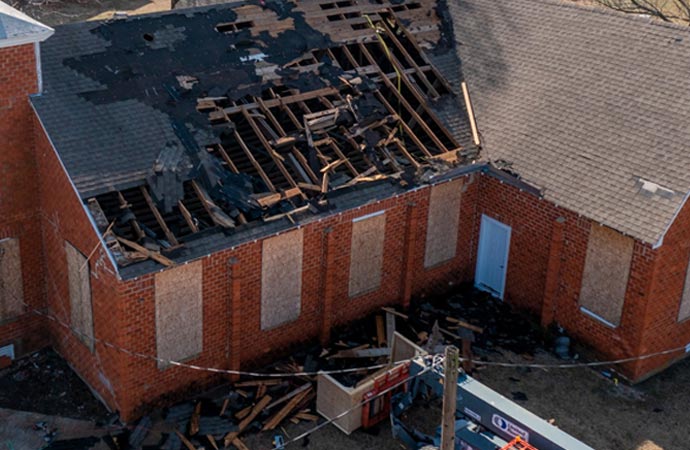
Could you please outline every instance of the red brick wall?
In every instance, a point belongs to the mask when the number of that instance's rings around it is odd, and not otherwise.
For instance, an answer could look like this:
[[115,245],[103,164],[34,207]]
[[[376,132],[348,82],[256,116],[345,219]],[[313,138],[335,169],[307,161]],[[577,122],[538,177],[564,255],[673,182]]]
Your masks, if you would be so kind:
[[[304,248],[301,313],[296,321],[265,331],[260,329],[261,241],[247,243],[203,258],[204,326],[204,351],[200,356],[186,362],[199,366],[223,368],[253,368],[299,343],[319,338],[333,326],[342,325],[384,305],[402,304],[405,290],[405,268],[411,254],[413,281],[410,291],[416,293],[428,292],[465,278],[471,273],[467,268],[472,239],[471,232],[474,219],[474,204],[478,189],[478,176],[467,176],[461,208],[461,233],[456,259],[424,273],[423,267],[426,219],[430,191],[428,187],[348,211],[304,225]],[[139,413],[141,403],[162,403],[174,392],[200,388],[220,378],[212,373],[176,367],[159,370],[155,361],[127,356],[120,405],[127,418]],[[348,289],[352,219],[381,210],[385,210],[386,220],[383,269],[379,290],[349,299]],[[123,318],[126,328],[122,343],[123,347],[148,355],[156,355],[154,273],[121,283]],[[417,224],[409,234],[411,211],[417,215]],[[238,283],[239,298],[232,298],[232,280]],[[407,234],[414,235],[411,252],[408,247],[410,240],[402,238]],[[240,338],[233,342],[232,334]]]
[[[0,49],[0,238],[19,238],[24,292],[24,302],[34,308],[43,307],[42,256],[38,192],[35,176],[35,161],[33,155],[33,125],[28,96],[36,92],[37,84],[34,48],[32,44]],[[15,344],[15,353],[19,356],[46,345],[47,339],[41,319],[30,312],[0,323],[0,345]]]
[[[678,316],[688,263],[690,259],[690,207],[686,204],[680,212],[665,236],[662,245],[658,250],[658,260],[651,287],[650,300],[644,313],[645,321],[641,330],[642,339],[638,350],[640,354],[652,353],[687,345],[690,341],[690,318],[678,323]],[[641,377],[658,371],[673,361],[686,356],[685,352],[681,351],[670,355],[645,360],[638,363],[635,368],[636,374]]]
[[[42,238],[44,249],[44,280],[46,300],[49,311],[69,327],[70,319],[70,306],[65,241],[69,242],[87,256],[91,255],[89,262],[91,277],[94,337],[119,345],[122,335],[129,332],[121,318],[126,308],[118,297],[118,281],[111,263],[102,247],[95,231],[90,222],[83,205],[73,188],[56,154],[44,133],[40,124],[36,118],[36,144],[37,178],[40,182],[40,203],[42,210]],[[52,345],[75,369],[86,382],[99,393],[114,410],[119,408],[118,392],[122,354],[97,342],[93,353],[79,338],[65,326],[48,321]]]
[[[599,225],[572,212],[491,177],[483,174],[474,234],[478,236],[482,213],[512,227],[505,299],[517,307],[547,318],[546,324],[553,321],[564,327],[570,335],[596,349],[606,359],[630,357],[636,354],[641,338],[656,252],[648,245],[635,241],[630,275],[620,325],[614,329],[583,313],[578,304],[590,227]],[[635,378],[640,375],[633,363],[620,367],[626,375]],[[563,225],[556,226],[559,217]],[[548,310],[543,309],[546,303]]]
[[[600,350],[603,358],[631,357],[639,347],[655,253],[650,247],[636,241],[621,325],[614,329],[579,311],[578,300],[590,226],[600,226],[490,176],[476,174],[464,176],[464,190],[461,203],[458,247],[455,259],[429,270],[423,268],[427,216],[430,191],[427,187],[304,225],[304,249],[301,314],[296,321],[267,331],[260,330],[261,241],[251,242],[203,258],[204,320],[204,349],[201,355],[186,362],[199,366],[234,369],[257,367],[275,355],[284,354],[297,343],[327,337],[331,327],[344,324],[384,305],[404,303],[406,292],[421,295],[445,288],[452,282],[469,281],[473,279],[481,214],[486,214],[512,227],[510,255],[505,298],[516,306],[559,323],[574,337]],[[212,373],[176,367],[159,370],[155,361],[133,356],[123,356],[122,391],[118,393],[119,405],[126,418],[135,417],[147,404],[162,403],[183,391],[199,389],[222,378]],[[352,219],[382,210],[386,210],[386,235],[382,281],[380,290],[349,299],[348,288]],[[120,283],[122,323],[121,346],[143,354],[156,355],[154,273]],[[630,376],[637,376],[636,367],[629,365],[622,368]]]

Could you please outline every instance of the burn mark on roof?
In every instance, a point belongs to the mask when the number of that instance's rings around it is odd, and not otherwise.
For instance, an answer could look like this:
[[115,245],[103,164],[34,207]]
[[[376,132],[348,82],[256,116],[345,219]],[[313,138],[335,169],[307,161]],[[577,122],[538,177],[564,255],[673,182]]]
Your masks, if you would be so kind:
[[[255,2],[106,22],[90,27],[88,33],[101,43],[100,51],[80,52],[61,59],[62,66],[95,83],[71,93],[96,110],[135,102],[160,113],[166,138],[146,144],[149,165],[126,183],[108,180],[90,191],[80,190],[120,267],[151,258],[160,264],[172,265],[198,237],[213,233],[235,234],[241,228],[280,220],[295,221],[300,214],[325,214],[334,207],[330,198],[368,183],[391,182],[403,189],[429,180],[433,174],[476,159],[477,149],[463,147],[434,112],[434,105],[463,111],[449,85],[421,49],[415,36],[438,40],[437,19],[430,20],[420,2],[380,0],[385,3],[360,5],[351,2],[272,2],[263,5]],[[118,131],[135,139],[135,126]],[[35,101],[39,114],[51,111]],[[123,154],[134,151],[124,147],[117,150]]]

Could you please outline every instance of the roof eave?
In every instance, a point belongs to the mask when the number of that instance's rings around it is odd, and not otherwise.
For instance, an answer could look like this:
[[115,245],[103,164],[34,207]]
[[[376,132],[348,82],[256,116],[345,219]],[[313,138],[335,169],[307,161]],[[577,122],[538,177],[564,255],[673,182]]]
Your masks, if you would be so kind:
[[43,30],[23,36],[0,39],[0,48],[4,48],[23,45],[28,44],[32,44],[42,42],[49,38],[54,34],[54,29],[47,27]]

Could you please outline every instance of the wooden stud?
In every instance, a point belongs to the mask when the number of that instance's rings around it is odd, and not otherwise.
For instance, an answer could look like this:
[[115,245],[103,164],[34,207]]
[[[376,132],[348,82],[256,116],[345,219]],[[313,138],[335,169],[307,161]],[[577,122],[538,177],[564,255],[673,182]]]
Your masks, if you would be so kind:
[[151,210],[156,220],[163,231],[167,239],[171,244],[175,246],[180,245],[173,233],[171,232],[153,201],[145,186],[140,186],[140,190],[148,206]]

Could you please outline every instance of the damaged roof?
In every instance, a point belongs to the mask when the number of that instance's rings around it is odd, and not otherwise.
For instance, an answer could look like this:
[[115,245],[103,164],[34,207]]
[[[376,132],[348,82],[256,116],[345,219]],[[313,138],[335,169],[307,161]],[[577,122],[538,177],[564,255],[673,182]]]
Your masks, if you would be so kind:
[[690,29],[599,9],[593,9],[553,0],[461,0],[449,3],[459,56],[462,60],[463,73],[471,90],[475,113],[483,141],[484,156],[542,189],[546,199],[650,244],[659,244],[690,187]]
[[50,37],[53,33],[53,29],[39,22],[5,3],[0,0],[0,48],[31,43],[40,42]]
[[124,276],[133,276],[159,267],[150,260],[169,265],[276,231],[298,221],[399,192],[430,180],[456,166],[473,163],[478,157],[459,90],[459,75],[444,78],[431,61],[457,68],[457,61],[432,0],[375,0],[371,2],[317,0],[294,3],[256,0],[105,21],[58,26],[55,36],[42,45],[44,95],[32,97],[34,107],[79,193],[92,214]]

